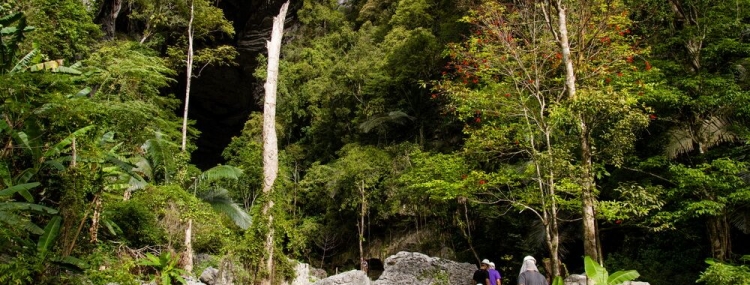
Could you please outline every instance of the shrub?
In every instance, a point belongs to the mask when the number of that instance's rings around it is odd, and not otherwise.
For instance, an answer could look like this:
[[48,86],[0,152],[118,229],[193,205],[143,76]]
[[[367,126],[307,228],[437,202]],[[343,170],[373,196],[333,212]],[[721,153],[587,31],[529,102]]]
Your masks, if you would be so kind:
[[156,213],[138,200],[125,201],[117,202],[108,206],[105,212],[105,219],[112,221],[119,229],[120,240],[125,241],[129,246],[138,248],[150,245],[161,244],[165,239],[165,233],[163,229],[158,226]]
[[[746,265],[735,265],[719,262],[712,259],[707,259],[706,262],[709,266],[706,271],[702,272],[700,278],[695,282],[700,283],[702,282],[708,285],[743,285],[750,284],[750,268]],[[744,261],[750,261],[750,255],[745,255],[740,259]]]

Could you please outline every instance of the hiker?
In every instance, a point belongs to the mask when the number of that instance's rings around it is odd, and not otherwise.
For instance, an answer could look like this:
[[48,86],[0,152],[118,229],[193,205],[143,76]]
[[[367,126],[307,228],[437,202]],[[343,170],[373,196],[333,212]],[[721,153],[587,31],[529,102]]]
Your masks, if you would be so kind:
[[501,274],[496,270],[494,262],[489,262],[489,267],[488,271],[490,284],[493,285],[501,285]]
[[536,260],[531,256],[526,256],[523,260],[523,264],[522,264],[518,279],[518,285],[548,285],[547,278],[539,272],[536,264]]
[[475,285],[490,285],[489,275],[488,271],[489,265],[489,260],[485,259],[480,263],[480,265],[479,269],[475,271],[473,276],[474,284]]

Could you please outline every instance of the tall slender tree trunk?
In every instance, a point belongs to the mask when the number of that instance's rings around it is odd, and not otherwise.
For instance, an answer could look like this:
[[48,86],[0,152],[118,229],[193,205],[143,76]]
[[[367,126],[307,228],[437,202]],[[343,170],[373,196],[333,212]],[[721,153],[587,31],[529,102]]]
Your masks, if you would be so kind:
[[[550,168],[547,175],[547,181],[546,186],[548,191],[547,195],[552,198],[549,201],[549,205],[545,205],[545,212],[544,214],[546,226],[546,238],[549,252],[550,264],[549,270],[552,278],[560,276],[559,245],[559,231],[557,213],[558,213],[556,199],[556,184],[554,170]],[[548,147],[547,150],[548,156],[552,159],[554,154],[552,148],[553,145],[551,135],[549,130],[545,130],[545,139]],[[542,177],[539,177],[539,181],[543,181]],[[544,185],[539,185],[543,189]]]
[[360,196],[361,200],[360,215],[360,219],[358,229],[359,235],[358,246],[359,244],[360,264],[360,268],[362,271],[366,271],[366,268],[363,266],[365,263],[363,246],[365,222],[365,217],[367,209],[366,197],[364,181],[361,181],[359,188]]
[[184,153],[186,150],[187,127],[189,104],[191,84],[192,75],[193,59],[193,31],[194,9],[194,4],[195,3],[191,2],[190,18],[188,28],[188,45],[186,65],[186,82],[185,101],[183,115],[181,149]]
[[192,237],[192,228],[193,220],[188,218],[188,224],[185,231],[185,241],[184,245],[186,249],[185,254],[182,259],[184,266],[183,265],[184,270],[188,272],[192,272],[193,268],[193,260]]
[[[595,185],[592,172],[593,168],[591,143],[589,134],[590,130],[588,125],[583,115],[577,114],[580,132],[579,137],[581,145],[581,168],[582,192],[581,196],[582,202],[584,253],[601,264],[602,262],[598,243],[595,214],[596,197],[594,193]],[[567,9],[563,4],[563,0],[556,0],[555,7],[558,13],[558,25],[559,37],[558,39],[565,66],[565,83],[568,96],[570,100],[577,100],[576,83],[576,79],[570,47],[567,25]]]
[[[184,110],[183,114],[182,135],[181,150],[184,154],[186,151],[187,125],[190,89],[191,85],[193,61],[193,31],[194,9],[194,1],[191,1],[190,8],[190,16],[188,28],[188,45],[186,67],[186,89]],[[192,228],[192,219],[189,219],[185,232],[185,240],[184,244],[185,248],[185,254],[183,257],[183,268],[188,272],[192,272],[193,268]]]
[[261,285],[268,285],[272,284],[274,267],[273,261],[274,253],[274,233],[272,208],[274,204],[272,196],[273,186],[278,174],[278,145],[275,124],[277,82],[278,78],[279,59],[285,19],[289,3],[288,1],[282,5],[278,16],[274,17],[271,40],[267,42],[268,56],[267,78],[264,86],[265,90],[263,122],[263,168],[264,177],[263,192],[266,197],[266,203],[262,210],[262,214],[267,217],[267,228],[266,239],[264,249],[266,253],[265,268],[266,273],[261,280]]

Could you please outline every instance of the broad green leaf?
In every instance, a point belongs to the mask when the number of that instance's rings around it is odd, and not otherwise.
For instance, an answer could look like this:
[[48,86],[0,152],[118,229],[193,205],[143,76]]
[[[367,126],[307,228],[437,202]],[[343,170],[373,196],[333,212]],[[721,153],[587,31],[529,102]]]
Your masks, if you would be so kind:
[[37,244],[37,250],[43,253],[49,250],[57,237],[59,233],[62,218],[59,216],[54,216],[48,223],[44,228],[44,232],[40,238]]
[[54,262],[61,265],[66,267],[68,269],[75,269],[75,271],[82,271],[90,268],[89,264],[83,260],[71,256],[67,256],[65,257],[60,258],[56,258],[52,261]]
[[593,260],[589,255],[584,258],[585,271],[588,278],[594,282],[594,285],[607,285],[608,274],[606,269]]
[[19,216],[5,211],[0,210],[0,224],[4,223],[13,227],[18,227],[33,234],[40,235],[44,233],[44,230],[35,224],[29,221],[25,218]]
[[237,180],[242,174],[242,170],[236,167],[228,165],[219,165],[205,171],[200,175],[198,181],[201,182],[210,182],[215,181],[219,179],[228,179]]
[[57,214],[58,212],[57,210],[52,208],[36,204],[31,203],[17,202],[6,202],[4,203],[0,203],[0,211],[33,211],[45,213],[50,214]]
[[233,202],[226,189],[216,189],[207,192],[199,197],[202,201],[209,203],[215,211],[225,214],[231,218],[236,225],[243,229],[247,229],[251,224],[251,218],[249,214],[240,207],[240,206]]
[[0,190],[0,196],[8,196],[12,195],[17,192],[25,198],[27,202],[34,202],[33,196],[27,191],[34,188],[40,185],[39,181],[31,183],[20,184]]
[[118,226],[113,222],[109,220],[104,220],[103,223],[108,230],[110,234],[114,235],[115,237],[117,234],[117,233],[114,228]]
[[15,179],[16,183],[26,183],[31,180],[32,177],[37,173],[38,169],[36,168],[29,168],[24,170],[19,174],[17,175]]
[[[83,97],[89,95],[92,89],[89,87],[85,87],[85,88],[81,90],[73,96],[78,97]],[[108,132],[105,136],[108,134],[112,133],[113,132]]]
[[627,281],[631,281],[639,277],[640,275],[637,271],[633,270],[629,270],[625,271],[618,271],[609,276],[608,281],[607,279],[608,284],[613,285],[621,284]]

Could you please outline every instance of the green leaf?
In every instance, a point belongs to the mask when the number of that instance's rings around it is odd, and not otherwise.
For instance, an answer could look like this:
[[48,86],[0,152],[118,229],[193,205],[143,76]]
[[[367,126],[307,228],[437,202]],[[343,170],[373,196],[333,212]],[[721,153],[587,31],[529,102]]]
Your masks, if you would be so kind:
[[59,233],[60,228],[61,224],[61,220],[62,220],[60,216],[54,216],[48,223],[44,228],[44,232],[40,238],[37,244],[37,250],[43,253],[49,250],[57,237]]
[[29,168],[24,170],[19,174],[17,175],[15,179],[16,183],[26,183],[37,173],[38,169],[36,168]]
[[40,235],[44,233],[44,230],[35,224],[31,222],[26,219],[12,213],[4,211],[0,211],[0,224],[4,223],[13,227],[18,227],[33,234]]
[[236,167],[229,165],[219,165],[205,171],[199,176],[198,181],[201,182],[211,182],[216,181],[220,179],[228,179],[237,180],[243,174],[242,170]]
[[58,212],[57,210],[52,208],[36,204],[31,203],[17,202],[6,202],[4,203],[0,203],[0,211],[33,211],[45,213],[50,214],[57,214]]
[[0,179],[2,179],[2,183],[7,187],[9,187],[13,185],[13,181],[12,180],[10,171],[7,166],[7,165],[3,163],[1,164],[0,165]]
[[[90,87],[85,87],[85,88],[81,90],[73,96],[76,97],[83,97],[89,95],[92,90]],[[108,134],[111,133],[113,132],[108,132]]]
[[33,202],[33,196],[27,191],[34,188],[40,185],[39,181],[31,183],[20,184],[0,190],[0,196],[10,196],[17,192],[25,198],[27,202]]
[[608,284],[613,285],[621,284],[627,281],[631,281],[639,277],[641,275],[635,270],[628,270],[626,271],[618,271],[609,276],[608,281],[607,279]]
[[110,234],[114,235],[115,237],[117,234],[116,230],[115,232],[115,227],[119,228],[115,223],[109,220],[104,220],[103,223],[108,230]]
[[38,49],[33,49],[33,50],[20,59],[12,69],[11,69],[9,73],[14,73],[19,72],[26,68],[31,62],[36,55],[40,53]]
[[552,284],[553,285],[564,285],[564,281],[562,277],[558,276],[556,276],[553,281]]
[[205,202],[209,203],[215,211],[225,214],[231,218],[236,225],[243,229],[249,228],[252,220],[249,214],[240,207],[240,206],[233,202],[226,189],[215,189],[203,194],[199,198]]
[[45,162],[45,164],[49,165],[55,169],[59,171],[61,171],[65,170],[65,166],[62,164],[60,160],[56,159],[54,160],[50,160]]
[[584,258],[585,271],[587,276],[593,283],[592,285],[607,285],[608,274],[606,269],[593,260],[589,255]]
[[90,268],[90,265],[86,262],[78,258],[77,258],[70,256],[65,256],[67,257],[57,258],[53,259],[52,261],[69,269],[74,269],[77,271],[82,271]]

